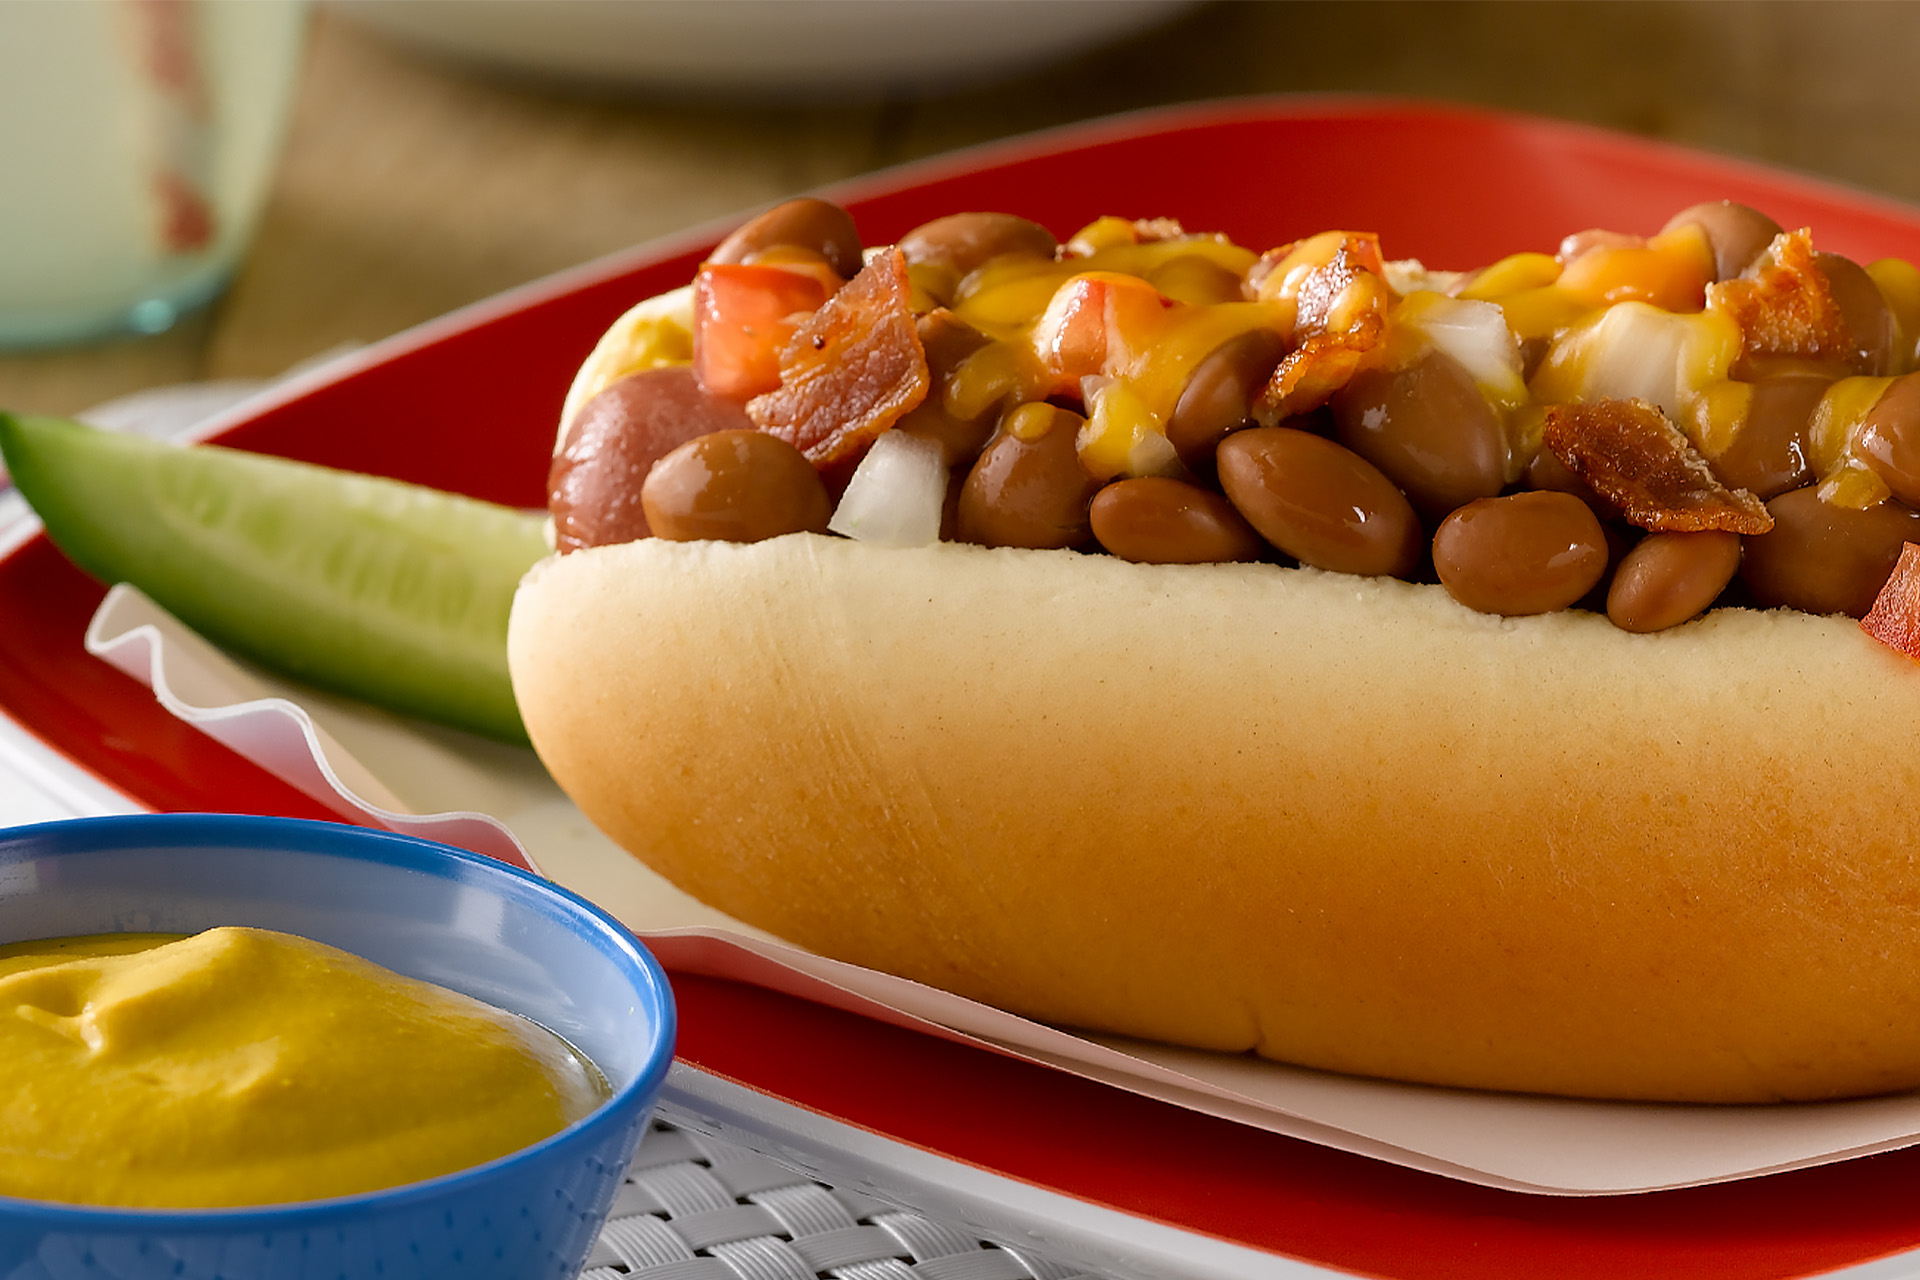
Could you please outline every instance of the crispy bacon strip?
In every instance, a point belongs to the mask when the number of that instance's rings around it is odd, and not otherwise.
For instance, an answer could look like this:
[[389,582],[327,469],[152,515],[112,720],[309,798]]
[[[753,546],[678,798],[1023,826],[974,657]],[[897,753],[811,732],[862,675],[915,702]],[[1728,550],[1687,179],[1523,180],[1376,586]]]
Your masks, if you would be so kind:
[[1673,532],[1724,530],[1744,534],[1766,533],[1773,519],[1760,499],[1747,490],[1730,490],[1715,477],[1706,461],[1656,406],[1645,401],[1608,399],[1591,403],[1547,405],[1545,413],[1544,445],[1594,490],[1620,507],[1627,521],[1650,531]]
[[1377,315],[1369,315],[1357,330],[1344,334],[1318,333],[1284,356],[1269,381],[1256,398],[1252,412],[1261,425],[1273,425],[1286,417],[1309,412],[1327,403],[1368,360],[1379,343],[1384,324]]
[[[1376,236],[1346,233],[1328,261],[1311,269],[1289,291],[1296,307],[1293,336],[1297,345],[1283,358],[1253,406],[1255,417],[1265,425],[1320,407],[1364,365],[1379,344],[1385,328],[1384,315],[1394,296],[1381,274],[1383,268]],[[1283,269],[1284,256],[1274,266]]]
[[902,253],[888,247],[820,307],[797,331],[780,356],[780,388],[749,400],[746,413],[763,430],[795,445],[818,468],[853,456],[926,397],[930,384],[929,368],[909,303],[911,289]]
[[1708,285],[1708,309],[1725,313],[1740,326],[1744,339],[1744,362],[1786,358],[1837,364],[1855,372],[1868,373],[1826,275],[1816,265],[1809,229],[1777,235],[1760,262],[1744,276]]

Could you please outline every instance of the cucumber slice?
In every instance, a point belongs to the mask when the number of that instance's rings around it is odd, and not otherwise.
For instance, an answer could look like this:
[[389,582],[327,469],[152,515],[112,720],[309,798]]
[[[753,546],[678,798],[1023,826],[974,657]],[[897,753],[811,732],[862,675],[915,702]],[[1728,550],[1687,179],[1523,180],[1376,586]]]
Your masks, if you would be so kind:
[[129,581],[211,641],[266,667],[323,688],[497,739],[526,742],[506,667],[506,631],[511,602],[521,575],[547,552],[542,517],[418,486],[213,446],[180,446],[58,419],[0,413],[0,457],[57,546],[88,573],[106,582]]

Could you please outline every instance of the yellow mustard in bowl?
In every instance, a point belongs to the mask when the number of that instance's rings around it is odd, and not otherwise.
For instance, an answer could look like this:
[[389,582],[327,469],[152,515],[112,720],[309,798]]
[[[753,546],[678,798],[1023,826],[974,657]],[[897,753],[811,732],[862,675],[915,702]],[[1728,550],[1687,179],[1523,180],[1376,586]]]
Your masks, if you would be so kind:
[[537,1142],[590,1113],[608,1094],[599,1072],[560,1038],[536,1024],[445,988],[401,976],[342,951],[303,938],[251,928],[217,928],[196,935],[114,934],[0,945],[0,1196],[130,1207],[228,1207],[324,1198],[376,1190],[472,1167]]

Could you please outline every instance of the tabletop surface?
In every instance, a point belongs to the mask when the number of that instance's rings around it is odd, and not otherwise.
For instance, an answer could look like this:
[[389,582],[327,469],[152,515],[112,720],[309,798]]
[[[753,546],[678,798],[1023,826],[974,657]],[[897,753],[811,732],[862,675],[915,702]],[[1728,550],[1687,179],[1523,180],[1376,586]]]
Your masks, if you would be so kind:
[[371,341],[512,286],[662,234],[862,172],[966,145],[1103,114],[1172,102],[1254,93],[1343,90],[1430,96],[1578,120],[1783,165],[1920,202],[1920,167],[1911,164],[1911,141],[1920,135],[1920,97],[1904,91],[1920,36],[1920,4],[1813,0],[1689,0],[1673,3],[1464,0],[1218,3],[1196,6],[1156,29],[1010,79],[920,92],[769,102],[676,100],[506,79],[393,46],[323,6],[316,12],[285,151],[257,239],[227,296],[159,337],[0,356],[0,407],[70,413],[144,387],[190,380],[269,377],[344,345]]

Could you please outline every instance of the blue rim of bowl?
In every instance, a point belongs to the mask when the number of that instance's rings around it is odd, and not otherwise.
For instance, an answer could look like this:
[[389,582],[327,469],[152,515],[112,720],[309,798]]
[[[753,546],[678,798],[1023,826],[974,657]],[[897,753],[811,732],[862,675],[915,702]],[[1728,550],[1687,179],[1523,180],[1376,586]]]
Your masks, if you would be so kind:
[[[255,844],[265,852],[300,851],[402,867],[451,879],[499,875],[532,897],[551,899],[596,926],[592,938],[602,951],[633,962],[645,977],[642,990],[658,1013],[657,1045],[644,1070],[588,1115],[541,1141],[485,1163],[429,1179],[347,1196],[249,1206],[202,1208],[149,1208],[89,1205],[0,1195],[0,1218],[31,1216],[51,1228],[67,1223],[93,1231],[219,1228],[279,1229],[314,1226],[333,1218],[354,1216],[373,1206],[386,1211],[437,1199],[470,1185],[497,1182],[556,1147],[589,1140],[584,1135],[616,1113],[632,1110],[660,1091],[672,1061],[677,1019],[670,984],[657,960],[624,925],[598,906],[563,887],[498,860],[452,846],[380,829],[282,817],[192,813],[159,813],[70,819],[0,828],[0,856],[22,841],[50,842],[54,854],[112,847],[88,833],[116,832],[111,844]],[[465,869],[460,875],[448,875],[450,866]]]

